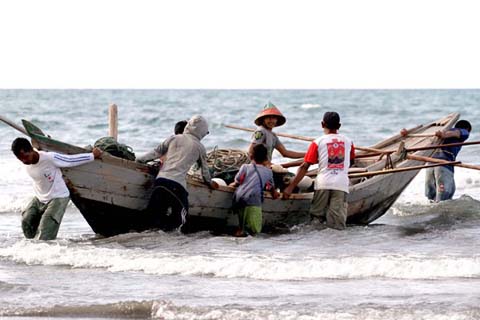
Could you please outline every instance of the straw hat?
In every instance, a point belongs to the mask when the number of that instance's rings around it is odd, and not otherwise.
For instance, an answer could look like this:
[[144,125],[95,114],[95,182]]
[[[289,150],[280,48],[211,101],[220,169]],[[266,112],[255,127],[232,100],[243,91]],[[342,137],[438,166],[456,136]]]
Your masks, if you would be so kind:
[[278,120],[276,125],[277,127],[283,125],[286,121],[286,119],[280,111],[273,103],[269,102],[264,106],[264,107],[262,111],[258,114],[254,121],[256,125],[260,126],[263,122],[263,118],[269,116],[276,116]]

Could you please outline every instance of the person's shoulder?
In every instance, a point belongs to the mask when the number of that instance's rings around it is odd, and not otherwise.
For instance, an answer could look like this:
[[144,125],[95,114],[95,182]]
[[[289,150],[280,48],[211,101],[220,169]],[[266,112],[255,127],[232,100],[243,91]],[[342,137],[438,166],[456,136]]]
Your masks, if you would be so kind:
[[39,151],[41,150],[37,151],[39,155],[40,159],[53,159],[55,155],[59,154],[55,152],[45,151]]
[[257,140],[261,139],[268,134],[268,130],[262,126],[257,126],[257,127],[253,133],[252,136],[255,140]]
[[470,132],[466,129],[461,128],[457,128],[460,132],[461,137],[468,138],[470,134]]

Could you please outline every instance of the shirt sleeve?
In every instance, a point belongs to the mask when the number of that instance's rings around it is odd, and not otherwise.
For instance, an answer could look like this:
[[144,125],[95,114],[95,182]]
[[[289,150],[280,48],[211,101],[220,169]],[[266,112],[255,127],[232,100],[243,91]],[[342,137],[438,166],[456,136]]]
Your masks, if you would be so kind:
[[355,159],[355,147],[352,141],[350,152],[350,159],[351,161]]
[[315,141],[311,143],[306,153],[304,158],[304,162],[311,164],[315,164],[318,163],[318,146],[316,142]]
[[252,133],[251,143],[256,144],[264,144],[265,142],[266,136],[261,127],[257,128],[253,134]]
[[460,139],[462,142],[468,139],[469,138],[469,134],[471,134],[467,131],[469,130],[463,129],[459,129],[460,131]]
[[69,167],[73,167],[88,163],[93,161],[94,157],[93,153],[86,153],[70,155],[56,153],[54,152],[49,152],[51,158],[55,166],[59,167],[60,168]]
[[163,141],[160,145],[159,144],[155,150],[154,150],[156,154],[158,157],[159,158],[166,154],[168,150],[168,148],[171,142],[175,137],[176,136],[171,136]]
[[265,190],[270,191],[274,189],[275,189],[275,185],[273,176],[273,172],[270,170],[267,181],[266,180],[265,186]]
[[244,165],[243,164],[240,168],[239,172],[236,174],[235,179],[234,179],[237,184],[240,185],[242,184],[245,178],[246,172],[246,166]]
[[202,175],[204,182],[209,183],[207,184],[211,183],[211,175],[210,170],[208,166],[207,159],[206,151],[202,146],[202,149],[200,151],[200,155],[198,161],[199,166],[201,169]]

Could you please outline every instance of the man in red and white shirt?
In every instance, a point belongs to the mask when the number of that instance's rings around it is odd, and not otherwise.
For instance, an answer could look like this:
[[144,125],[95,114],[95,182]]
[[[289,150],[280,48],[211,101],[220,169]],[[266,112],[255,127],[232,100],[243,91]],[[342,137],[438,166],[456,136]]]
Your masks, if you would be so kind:
[[349,185],[348,170],[354,159],[355,155],[355,149],[352,141],[347,137],[337,132],[340,127],[340,118],[338,112],[326,112],[323,117],[322,126],[325,135],[316,139],[311,143],[307,152],[304,158],[304,162],[299,168],[295,177],[288,187],[284,191],[284,198],[288,198],[293,190],[305,175],[312,164],[319,164],[317,176],[315,180],[315,190],[311,205],[310,212],[313,217],[318,217],[321,221],[325,220],[328,227],[340,230],[346,228],[347,208],[347,195],[349,191]]

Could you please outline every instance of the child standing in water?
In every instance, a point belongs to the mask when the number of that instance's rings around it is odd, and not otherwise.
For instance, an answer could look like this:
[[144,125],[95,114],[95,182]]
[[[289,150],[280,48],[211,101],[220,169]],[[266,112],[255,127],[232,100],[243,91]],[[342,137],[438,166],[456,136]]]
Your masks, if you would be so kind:
[[235,235],[238,236],[243,236],[248,233],[254,235],[262,231],[262,213],[263,193],[264,189],[271,192],[274,199],[278,198],[279,194],[275,188],[272,171],[269,167],[269,161],[267,153],[267,148],[262,144],[258,144],[252,147],[251,157],[252,163],[242,165],[239,171],[235,177],[235,181],[230,185],[238,187],[235,191],[233,197],[233,206],[239,217],[239,228]]

